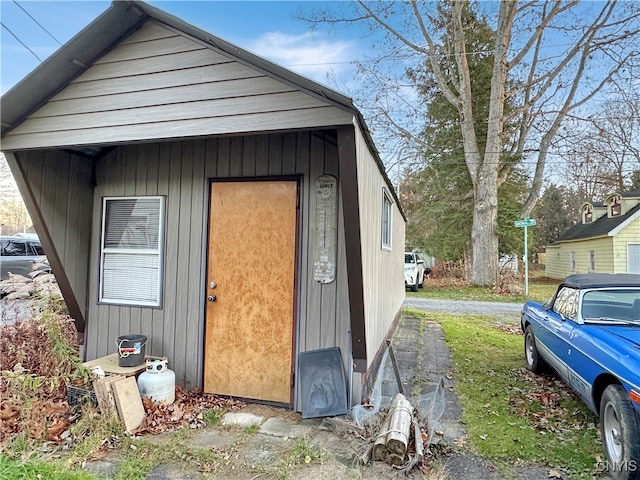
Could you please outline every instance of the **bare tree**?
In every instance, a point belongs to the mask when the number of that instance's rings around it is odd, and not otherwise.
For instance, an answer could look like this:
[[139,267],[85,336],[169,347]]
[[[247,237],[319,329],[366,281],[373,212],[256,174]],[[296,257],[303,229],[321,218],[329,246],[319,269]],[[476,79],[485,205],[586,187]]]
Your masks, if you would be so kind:
[[[573,0],[564,5],[566,12],[572,14],[576,20],[573,27],[563,24],[551,28],[551,23],[545,28],[557,34],[561,30],[576,33],[573,42],[567,44],[566,52],[556,64],[549,65],[547,60],[541,61],[538,54],[541,49],[542,34],[536,44],[527,83],[523,89],[525,101],[521,104],[523,117],[518,150],[523,153],[522,144],[538,139],[537,157],[531,192],[523,207],[523,215],[528,215],[535,205],[540,193],[544,170],[550,147],[561,126],[568,116],[589,117],[593,111],[587,108],[589,102],[597,98],[606,86],[612,84],[621,75],[628,75],[637,65],[639,52],[637,45],[640,28],[638,24],[639,12],[633,3],[621,3],[616,0],[594,3],[588,6],[600,8],[582,19],[584,3]],[[559,17],[553,10],[562,2],[553,2],[553,9],[542,18]]]
[[24,231],[31,227],[31,221],[20,195],[4,155],[0,153],[0,232],[4,235],[8,235]]
[[17,188],[14,181],[12,173],[9,167],[4,154],[0,153],[0,198],[5,199],[12,198],[19,195]]
[[25,206],[20,197],[8,200],[0,200],[0,225],[2,225],[1,231],[3,235],[10,235],[20,232],[24,232],[32,228],[32,223]]
[[618,95],[603,102],[599,110],[586,118],[573,118],[562,128],[554,142],[555,148],[561,151],[565,160],[564,177],[574,186],[584,192],[589,200],[601,199],[611,192],[638,189],[634,179],[640,172],[640,97],[635,93],[621,90]]
[[[378,58],[360,67],[367,72],[367,83],[373,108],[362,106],[377,131],[387,130],[388,136],[382,135],[383,148],[400,159],[407,145],[419,148],[421,144],[416,128],[410,128],[413,120],[428,121],[421,113],[420,105],[406,99],[412,87],[407,77],[393,77],[393,72],[384,71],[382,60],[389,59],[404,62],[428,62],[433,75],[433,85],[457,110],[463,138],[465,163],[473,183],[473,218],[471,232],[471,284],[493,285],[498,276],[497,191],[509,170],[501,170],[500,155],[507,150],[528,159],[533,151],[535,167],[530,194],[523,207],[522,215],[528,215],[540,194],[545,166],[551,143],[567,116],[572,112],[580,114],[611,80],[625,71],[638,58],[639,14],[635,3],[612,0],[604,2],[555,1],[549,2],[504,0],[482,4],[484,8],[493,9],[495,43],[486,139],[480,139],[475,128],[468,57],[476,52],[467,51],[467,31],[461,17],[466,0],[449,0],[450,23],[444,28],[435,21],[434,4],[412,0],[404,2],[368,2],[358,0],[359,11],[350,16],[328,12],[314,15],[313,22],[369,22],[371,29],[384,31],[385,39],[377,50]],[[448,54],[455,60],[453,68],[443,70],[439,59]],[[505,122],[518,121],[519,129],[514,133],[505,131]],[[504,108],[506,98],[514,108],[505,116]],[[402,98],[391,98],[395,92]]]

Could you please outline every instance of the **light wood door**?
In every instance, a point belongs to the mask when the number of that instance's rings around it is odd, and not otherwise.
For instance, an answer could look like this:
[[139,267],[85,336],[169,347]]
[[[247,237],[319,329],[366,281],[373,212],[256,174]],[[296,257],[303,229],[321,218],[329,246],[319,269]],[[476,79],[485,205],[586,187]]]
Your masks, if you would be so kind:
[[211,186],[205,340],[204,388],[206,392],[287,404],[292,402],[292,377],[294,342],[295,255],[296,251],[297,199],[297,181],[236,181],[230,182],[213,182]]

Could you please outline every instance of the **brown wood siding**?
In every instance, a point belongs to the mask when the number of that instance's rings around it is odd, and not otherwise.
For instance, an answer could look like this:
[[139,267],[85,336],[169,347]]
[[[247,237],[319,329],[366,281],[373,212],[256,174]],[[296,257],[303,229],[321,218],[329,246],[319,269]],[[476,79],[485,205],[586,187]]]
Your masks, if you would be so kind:
[[294,89],[197,42],[150,21],[112,51],[105,55],[46,104],[3,138],[3,145],[6,150],[67,146],[238,133],[312,127],[346,124],[352,120],[350,114],[320,99]]
[[[208,180],[214,178],[249,178],[284,175],[298,175],[302,177],[301,196],[301,226],[298,274],[299,281],[298,304],[299,315],[298,352],[336,346],[340,347],[346,368],[350,368],[350,325],[344,245],[344,231],[340,221],[338,231],[338,264],[336,281],[322,285],[307,276],[313,271],[313,233],[314,183],[319,174],[330,173],[339,177],[335,138],[320,133],[300,132],[292,133],[144,144],[118,147],[99,160],[96,165],[96,187],[93,212],[91,270],[98,273],[101,202],[103,196],[138,195],[163,195],[167,197],[162,308],[151,308],[105,305],[97,305],[97,273],[91,277],[90,296],[88,313],[87,358],[96,358],[115,351],[115,339],[122,334],[139,333],[148,336],[147,353],[154,355],[167,355],[178,383],[188,387],[201,386],[204,313],[204,264],[206,257],[206,220],[208,208]],[[265,252],[264,266],[268,268],[268,252]],[[340,202],[339,219],[343,218]]]
[[[87,295],[87,278],[88,272],[87,261],[90,245],[92,204],[93,200],[92,181],[93,161],[67,152],[40,151],[16,154],[17,163],[23,176],[19,181],[23,198],[29,207],[43,246],[54,270],[62,291],[71,298],[71,291],[74,301],[69,301],[70,313],[78,320],[83,321]],[[38,215],[33,215],[34,208],[40,211]]]

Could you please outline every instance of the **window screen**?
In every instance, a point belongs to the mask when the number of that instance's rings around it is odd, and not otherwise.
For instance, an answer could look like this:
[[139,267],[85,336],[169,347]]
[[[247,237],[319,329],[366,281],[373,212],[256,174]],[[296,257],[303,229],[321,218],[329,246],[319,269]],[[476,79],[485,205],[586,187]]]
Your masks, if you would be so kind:
[[161,306],[162,250],[162,243],[164,223],[164,197],[120,197],[118,198],[105,198],[103,202],[103,216],[101,242],[100,302],[107,303],[152,306]]

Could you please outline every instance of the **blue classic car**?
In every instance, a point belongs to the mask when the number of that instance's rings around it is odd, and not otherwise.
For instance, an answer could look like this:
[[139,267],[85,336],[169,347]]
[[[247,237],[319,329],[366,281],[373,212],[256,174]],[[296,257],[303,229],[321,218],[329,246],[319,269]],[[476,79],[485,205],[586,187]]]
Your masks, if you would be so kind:
[[524,337],[524,351],[528,369],[535,373],[542,373],[550,365],[599,417],[603,444],[606,455],[605,468],[615,479],[640,479],[640,274],[576,274],[566,278],[549,301],[544,304],[529,301],[524,304],[521,321]]

